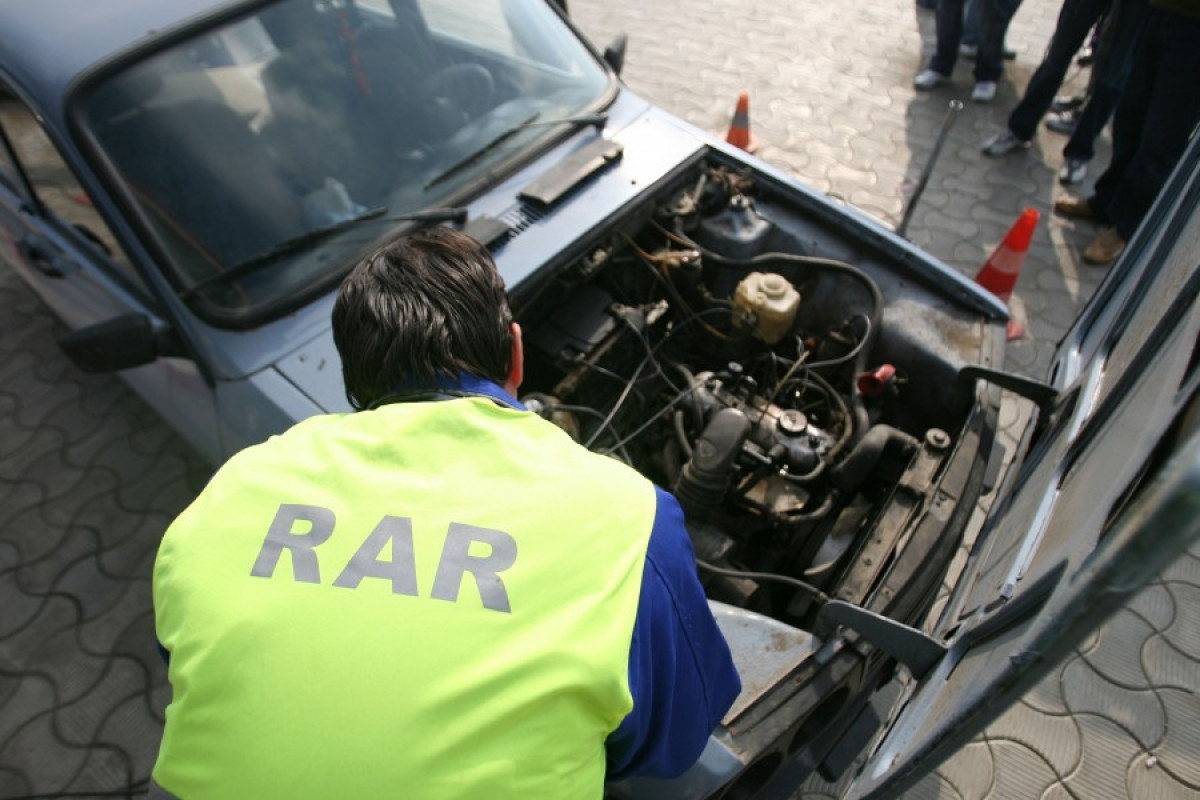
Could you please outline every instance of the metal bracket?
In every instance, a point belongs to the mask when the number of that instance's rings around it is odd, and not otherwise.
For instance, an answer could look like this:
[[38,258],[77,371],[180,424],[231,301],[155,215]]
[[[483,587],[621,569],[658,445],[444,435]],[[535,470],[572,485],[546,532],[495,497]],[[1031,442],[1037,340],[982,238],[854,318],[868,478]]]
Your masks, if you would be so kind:
[[918,630],[864,608],[838,600],[831,600],[822,607],[819,618],[834,625],[842,625],[856,632],[865,640],[905,665],[916,678],[922,678],[929,669],[946,655],[948,649],[941,642]]
[[1018,375],[977,365],[963,366],[957,377],[962,381],[983,380],[1010,391],[1035,403],[1044,416],[1049,416],[1061,393],[1048,384]]

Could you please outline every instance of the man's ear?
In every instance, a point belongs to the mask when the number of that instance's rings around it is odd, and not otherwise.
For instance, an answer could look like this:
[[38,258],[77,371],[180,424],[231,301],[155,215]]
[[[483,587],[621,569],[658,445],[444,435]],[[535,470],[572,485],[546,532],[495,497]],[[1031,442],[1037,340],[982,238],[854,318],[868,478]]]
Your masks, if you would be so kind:
[[512,339],[511,368],[503,388],[511,395],[515,397],[523,378],[524,363],[522,333],[518,323],[514,322],[511,325]]

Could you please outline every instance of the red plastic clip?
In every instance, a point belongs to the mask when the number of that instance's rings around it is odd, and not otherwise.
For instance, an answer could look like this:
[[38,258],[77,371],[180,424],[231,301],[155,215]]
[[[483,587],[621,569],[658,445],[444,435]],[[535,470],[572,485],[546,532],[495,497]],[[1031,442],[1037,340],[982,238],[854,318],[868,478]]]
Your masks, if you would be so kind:
[[883,394],[895,379],[896,369],[892,364],[884,364],[871,371],[865,372],[858,375],[856,379],[856,384],[859,394],[867,398],[877,398]]

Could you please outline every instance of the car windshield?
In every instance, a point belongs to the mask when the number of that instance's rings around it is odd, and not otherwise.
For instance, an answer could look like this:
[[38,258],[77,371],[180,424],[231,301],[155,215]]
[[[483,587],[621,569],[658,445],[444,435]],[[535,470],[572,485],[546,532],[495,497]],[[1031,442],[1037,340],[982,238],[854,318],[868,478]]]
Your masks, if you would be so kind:
[[[172,281],[184,296],[199,298],[220,317],[254,321],[332,283],[364,252],[407,216],[463,198],[489,170],[525,151],[556,127],[545,123],[594,111],[608,94],[610,75],[546,3],[529,0],[287,0],[207,30],[116,73],[87,94],[82,107],[84,125],[126,187],[167,258]],[[240,266],[233,277],[213,278]],[[309,236],[314,231],[333,231],[330,236]]]

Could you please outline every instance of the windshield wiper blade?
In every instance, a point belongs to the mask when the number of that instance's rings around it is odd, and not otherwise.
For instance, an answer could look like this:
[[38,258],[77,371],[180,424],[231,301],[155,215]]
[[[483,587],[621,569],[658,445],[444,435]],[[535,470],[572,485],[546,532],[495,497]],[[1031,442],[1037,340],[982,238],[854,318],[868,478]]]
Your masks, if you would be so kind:
[[539,120],[540,112],[537,112],[522,122],[502,132],[475,151],[449,167],[427,182],[423,188],[427,190],[450,177],[476,161],[522,130],[533,127],[567,124],[578,126],[584,125],[595,126],[600,130],[607,123],[608,114],[603,112]]
[[568,124],[579,126],[585,125],[601,127],[607,123],[608,116],[606,112],[593,113],[562,117],[545,120],[534,120],[524,123],[518,127],[522,128]]
[[467,220],[468,212],[465,207],[432,208],[396,215],[386,216],[387,207],[376,207],[344,220],[314,229],[279,243],[264,251],[221,272],[204,279],[181,291],[178,296],[185,299],[210,286],[231,281],[251,273],[265,266],[275,263],[281,258],[340,232],[356,227],[366,222],[391,222],[414,221],[433,223],[450,221],[462,223]]

